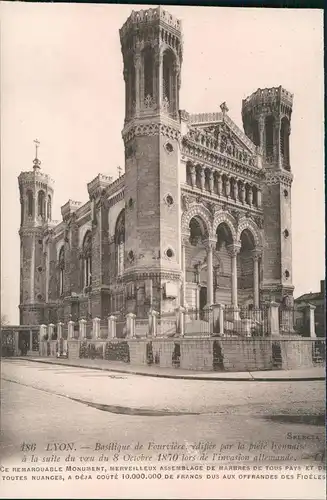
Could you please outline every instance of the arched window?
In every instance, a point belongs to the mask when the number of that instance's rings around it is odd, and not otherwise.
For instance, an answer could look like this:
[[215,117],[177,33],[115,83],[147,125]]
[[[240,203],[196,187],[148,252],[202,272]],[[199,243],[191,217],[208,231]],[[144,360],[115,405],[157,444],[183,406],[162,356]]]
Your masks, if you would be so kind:
[[48,195],[47,206],[47,219],[50,220],[52,219],[52,208],[51,197],[52,196]]
[[88,231],[85,236],[84,238],[83,245],[83,249],[82,253],[83,257],[83,288],[87,288],[91,286],[92,282],[92,236],[90,231]]
[[32,191],[28,190],[27,193],[27,213],[29,217],[31,217],[33,216],[34,208],[34,199]]
[[59,253],[59,278],[59,295],[61,296],[64,292],[64,269],[65,265],[64,252],[64,246],[62,246]]
[[132,116],[134,111],[136,98],[135,71],[134,61],[132,55],[126,59],[125,64],[124,76],[125,80],[126,88],[125,94],[126,112],[126,117]]
[[273,154],[273,133],[274,119],[272,116],[268,116],[265,121],[265,125],[266,145],[266,156],[270,158]]
[[24,222],[24,200],[22,199],[20,199],[21,207],[21,226]]
[[290,130],[288,118],[284,117],[283,117],[281,121],[280,138],[281,155],[282,155],[283,164],[285,168],[289,168],[289,128]]
[[201,243],[204,238],[204,232],[198,219],[194,218],[192,218],[189,224],[190,234],[190,238],[189,240],[192,246],[197,246],[197,244]]
[[260,138],[258,122],[257,120],[253,120],[252,125],[252,139],[253,143],[257,146],[260,146]]
[[152,49],[148,48],[147,47],[144,51],[143,55],[144,77],[144,98],[145,100],[148,96],[153,97],[153,66],[154,68],[153,59],[153,53]]
[[124,273],[124,263],[125,241],[125,212],[126,211],[122,210],[119,215],[116,223],[115,234],[116,259],[116,265],[117,275],[120,276]]
[[38,192],[38,216],[44,218],[45,214],[45,194],[42,190]]
[[166,50],[163,56],[163,95],[164,101],[168,102],[169,110],[170,112],[174,112],[177,106],[176,99],[176,91],[177,79],[175,65],[176,60],[175,56],[171,50]]

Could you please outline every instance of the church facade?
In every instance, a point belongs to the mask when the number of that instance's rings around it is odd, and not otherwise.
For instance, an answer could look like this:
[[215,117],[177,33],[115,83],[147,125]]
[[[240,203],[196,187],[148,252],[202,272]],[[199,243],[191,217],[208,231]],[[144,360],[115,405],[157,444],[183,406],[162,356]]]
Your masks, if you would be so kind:
[[257,90],[242,102],[243,131],[229,118],[226,104],[222,103],[220,112],[194,114],[178,109],[183,53],[181,23],[161,7],[132,13],[120,30],[121,47],[124,66],[125,98],[125,119],[122,132],[125,150],[125,174],[115,180],[101,173],[87,184],[88,202],[70,201],[61,207],[62,222],[51,220],[54,197],[53,181],[43,171],[36,155],[33,170],[19,174],[19,183],[21,210],[20,242],[20,324],[35,325],[98,317],[103,319],[112,314],[119,316],[131,312],[144,319],[151,308],[161,313],[174,311],[179,306],[200,310],[217,302],[236,308],[248,305],[258,308],[266,301],[292,302],[291,187],[293,178],[290,165],[290,129],[293,95],[281,87]]

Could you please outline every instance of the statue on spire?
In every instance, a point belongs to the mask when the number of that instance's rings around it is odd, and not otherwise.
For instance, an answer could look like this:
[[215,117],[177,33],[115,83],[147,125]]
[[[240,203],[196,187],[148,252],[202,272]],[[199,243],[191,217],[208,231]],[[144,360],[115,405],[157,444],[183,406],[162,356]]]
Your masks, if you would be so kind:
[[223,102],[220,106],[220,108],[223,114],[224,117],[226,113],[228,113],[229,110],[226,104],[226,102]]
[[40,142],[36,139],[34,140],[35,148],[35,159],[33,161],[33,167],[34,171],[41,168],[41,162],[38,158],[38,148],[40,144]]

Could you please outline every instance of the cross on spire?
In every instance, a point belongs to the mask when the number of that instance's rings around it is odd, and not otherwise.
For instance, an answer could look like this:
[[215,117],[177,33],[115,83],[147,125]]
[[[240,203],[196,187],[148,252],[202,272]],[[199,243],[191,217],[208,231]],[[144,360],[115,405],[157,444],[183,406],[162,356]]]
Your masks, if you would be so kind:
[[35,159],[33,161],[33,170],[40,169],[41,163],[41,162],[38,158],[38,150],[40,143],[37,138],[33,141],[35,145]]

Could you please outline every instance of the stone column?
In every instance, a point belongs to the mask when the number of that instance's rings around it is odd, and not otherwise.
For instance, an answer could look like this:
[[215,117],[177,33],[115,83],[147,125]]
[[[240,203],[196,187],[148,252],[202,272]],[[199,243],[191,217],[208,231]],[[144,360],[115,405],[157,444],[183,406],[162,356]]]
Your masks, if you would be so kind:
[[214,181],[213,172],[211,169],[209,172],[209,190],[211,194],[214,192]]
[[315,330],[315,311],[316,307],[314,305],[310,304],[308,304],[309,314],[309,319],[310,333],[310,337],[312,338],[316,338],[317,336]]
[[192,188],[195,188],[196,184],[196,174],[195,167],[196,166],[192,165],[190,167],[191,180],[191,184]]
[[254,307],[255,309],[259,309],[259,259],[261,255],[261,252],[257,250],[252,251],[253,265],[253,279]]
[[226,182],[225,186],[226,192],[226,196],[227,198],[230,197],[230,181],[229,177],[226,177]]
[[74,321],[68,321],[68,339],[74,339]]
[[237,278],[237,254],[239,253],[241,246],[240,244],[233,244],[228,246],[228,250],[231,257],[231,293],[232,305],[235,311],[238,309]]
[[204,191],[205,189],[205,172],[203,167],[201,167],[200,172],[200,176],[201,190]]
[[211,306],[213,303],[213,249],[214,249],[216,245],[216,241],[209,239],[205,241],[205,245],[207,250],[207,305]]
[[80,340],[84,340],[86,337],[86,320],[84,319],[80,319],[79,322],[79,338]]
[[136,315],[132,313],[128,313],[126,316],[126,317],[127,337],[132,338],[136,337],[135,336],[135,321]]
[[233,188],[233,195],[236,202],[238,201],[238,182],[236,178],[235,181]]
[[240,200],[243,205],[245,201],[245,187],[243,181],[240,186]]
[[262,205],[262,193],[260,189],[258,189],[257,192],[257,205],[259,209]]
[[189,240],[189,235],[184,235],[183,233],[181,240],[181,261],[182,281],[182,288],[181,305],[186,308],[186,275],[185,254],[185,247],[187,243]]
[[270,335],[273,337],[278,337],[280,333],[279,330],[279,304],[275,302],[271,302],[270,304],[269,311],[269,327]]
[[116,316],[112,315],[108,317],[108,335],[110,339],[116,338],[116,324],[117,320]]
[[252,185],[249,185],[248,198],[248,202],[251,207],[253,203],[253,189]]
[[221,196],[222,192],[222,179],[221,174],[218,174],[217,185],[218,196]]
[[92,325],[93,333],[92,337],[95,339],[101,338],[100,337],[100,318],[96,317],[94,319],[93,317]]

